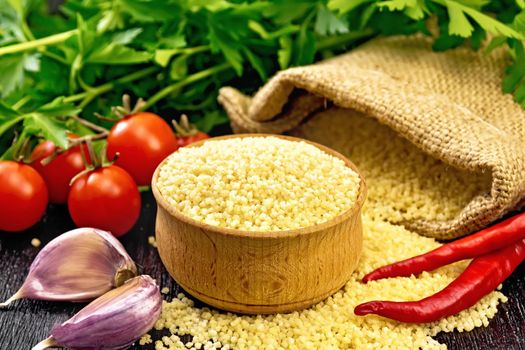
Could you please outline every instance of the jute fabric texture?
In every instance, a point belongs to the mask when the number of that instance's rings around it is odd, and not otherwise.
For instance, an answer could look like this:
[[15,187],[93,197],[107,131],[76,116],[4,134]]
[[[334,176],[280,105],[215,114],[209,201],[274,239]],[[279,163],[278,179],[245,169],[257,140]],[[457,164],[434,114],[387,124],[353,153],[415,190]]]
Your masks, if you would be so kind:
[[[513,101],[512,96],[501,92],[501,81],[507,57],[504,50],[496,51],[489,55],[466,48],[459,48],[440,53],[431,51],[431,39],[420,36],[377,38],[348,53],[310,66],[291,68],[278,73],[251,98],[232,88],[221,88],[219,99],[229,116],[235,132],[276,133],[288,133],[320,114],[342,109],[350,115],[359,113],[389,127],[415,145],[424,152],[448,165],[474,173],[491,173],[491,183],[485,194],[474,197],[454,218],[444,221],[419,219],[403,223],[408,228],[424,235],[442,239],[454,238],[476,231],[511,211],[521,208],[525,203],[525,110]],[[385,151],[388,151],[388,140],[385,140]],[[344,137],[344,133],[338,133],[339,137]]]

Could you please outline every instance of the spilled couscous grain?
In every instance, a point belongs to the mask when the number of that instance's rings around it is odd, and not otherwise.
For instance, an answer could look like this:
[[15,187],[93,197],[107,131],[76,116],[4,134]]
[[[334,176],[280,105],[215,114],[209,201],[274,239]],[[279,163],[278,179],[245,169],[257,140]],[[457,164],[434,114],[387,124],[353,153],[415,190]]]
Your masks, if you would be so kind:
[[150,334],[144,334],[139,340],[139,345],[144,345],[151,344],[153,341]]
[[41,243],[41,241],[37,238],[33,238],[31,241],[31,245],[36,248],[40,247]]
[[356,112],[352,112],[342,109],[332,108],[319,114],[294,132],[294,136],[302,137],[325,145],[345,155],[356,165],[367,181],[368,195],[364,209],[375,218],[395,223],[401,223],[418,219],[438,221],[452,220],[474,197],[488,195],[491,187],[491,173],[480,174],[458,169],[448,165],[426,154],[406,139],[402,137],[387,126],[381,124],[375,119]]
[[148,244],[155,248],[157,248],[157,244],[156,239],[154,236],[148,236]]
[[[446,349],[446,345],[438,343],[432,336],[440,332],[469,331],[476,327],[487,326],[489,321],[496,313],[498,304],[507,300],[501,292],[494,291],[472,307],[458,314],[430,324],[406,324],[375,316],[360,317],[353,314],[354,307],[360,303],[372,300],[417,300],[437,292],[456,278],[469,262],[459,262],[416,277],[383,279],[365,284],[359,281],[367,273],[380,266],[429,251],[439,245],[435,240],[417,235],[396,224],[404,220],[419,218],[443,220],[453,217],[473,197],[485,191],[489,180],[484,176],[477,176],[451,168],[425,155],[407,141],[397,136],[393,131],[367,117],[342,115],[329,116],[334,124],[333,128],[319,133],[315,119],[299,131],[298,135],[322,142],[350,157],[365,175],[369,189],[369,197],[363,209],[364,244],[362,257],[352,278],[343,289],[313,307],[293,313],[262,316],[242,316],[211,309],[195,307],[191,299],[180,293],[172,302],[164,302],[161,317],[155,326],[156,329],[168,329],[171,335],[156,341],[154,349],[298,349],[334,350],[341,349]],[[333,135],[343,130],[349,136],[340,138]],[[182,341],[182,335],[192,335],[191,341]],[[389,142],[387,152],[384,144],[385,140]]]
[[457,263],[417,277],[387,279],[363,284],[360,280],[364,274],[379,266],[418,254],[439,246],[433,239],[425,238],[389,223],[373,220],[365,214],[363,218],[364,234],[364,251],[358,267],[353,277],[342,290],[311,308],[293,313],[262,316],[241,316],[211,309],[194,307],[193,301],[181,294],[170,302],[164,302],[161,317],[155,327],[159,329],[168,328],[174,336],[156,342],[156,349],[184,349],[183,344],[177,337],[188,334],[193,336],[191,349],[213,349],[212,344],[219,343],[221,349],[320,349],[446,349],[445,345],[439,343],[431,337],[441,331],[449,332],[454,330],[465,331],[488,324],[489,319],[495,315],[498,303],[507,300],[501,292],[494,292],[484,298],[473,307],[456,315],[431,324],[406,324],[374,316],[361,317],[354,315],[353,310],[357,304],[371,300],[416,300],[438,291],[448,284],[460,273],[467,263]]
[[176,209],[195,220],[204,222],[210,225],[250,231],[280,231],[301,228],[325,222],[341,214],[352,207],[357,198],[360,180],[358,174],[346,165],[343,160],[333,156],[308,143],[286,140],[275,137],[247,137],[209,141],[198,147],[181,148],[169,157],[162,166],[157,181],[157,186],[162,196]]

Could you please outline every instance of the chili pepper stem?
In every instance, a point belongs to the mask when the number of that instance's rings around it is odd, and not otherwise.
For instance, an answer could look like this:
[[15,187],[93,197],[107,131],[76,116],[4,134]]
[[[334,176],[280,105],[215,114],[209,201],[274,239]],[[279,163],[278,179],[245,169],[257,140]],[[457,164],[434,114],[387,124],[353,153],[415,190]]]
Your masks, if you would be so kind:
[[52,336],[50,336],[39,343],[32,348],[31,350],[41,350],[49,348],[59,347],[61,345],[59,344],[58,344]]

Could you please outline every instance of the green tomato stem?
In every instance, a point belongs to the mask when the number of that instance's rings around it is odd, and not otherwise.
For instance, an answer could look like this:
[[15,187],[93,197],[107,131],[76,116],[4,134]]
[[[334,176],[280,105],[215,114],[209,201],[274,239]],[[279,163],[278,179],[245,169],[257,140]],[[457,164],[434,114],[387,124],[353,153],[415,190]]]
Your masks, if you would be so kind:
[[228,63],[224,63],[198,72],[188,76],[184,79],[166,87],[162,89],[155,94],[149,98],[143,107],[142,110],[146,109],[150,107],[160,100],[166,97],[173,92],[185,86],[195,82],[213,75],[219,72],[232,68],[232,66]]
[[76,29],[72,30],[61,33],[38,39],[16,44],[3,47],[0,48],[0,56],[10,54],[27,51],[33,49],[44,46],[60,43],[65,41],[77,33]]

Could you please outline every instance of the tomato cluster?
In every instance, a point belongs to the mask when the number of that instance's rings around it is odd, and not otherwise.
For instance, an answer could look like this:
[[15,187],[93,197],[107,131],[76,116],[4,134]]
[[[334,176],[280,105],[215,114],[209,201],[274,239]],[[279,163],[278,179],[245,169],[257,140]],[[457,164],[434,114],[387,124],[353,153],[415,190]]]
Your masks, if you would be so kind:
[[[30,156],[30,165],[20,162],[0,160],[0,231],[21,231],[29,228],[39,221],[46,209],[48,202],[59,204],[67,204],[71,217],[76,225],[100,228],[110,231],[117,237],[127,233],[135,224],[140,214],[141,198],[137,185],[149,185],[156,168],[164,158],[182,146],[208,137],[209,136],[196,130],[189,135],[175,135],[167,122],[157,115],[147,112],[140,112],[125,116],[112,127],[107,136],[106,156],[108,160],[113,161],[111,165],[94,164],[94,160],[90,159],[87,146],[83,144],[63,150],[58,149],[51,141],[45,141],[37,145]],[[70,135],[73,139],[78,136]]]

